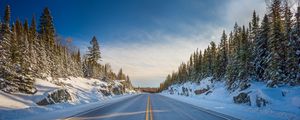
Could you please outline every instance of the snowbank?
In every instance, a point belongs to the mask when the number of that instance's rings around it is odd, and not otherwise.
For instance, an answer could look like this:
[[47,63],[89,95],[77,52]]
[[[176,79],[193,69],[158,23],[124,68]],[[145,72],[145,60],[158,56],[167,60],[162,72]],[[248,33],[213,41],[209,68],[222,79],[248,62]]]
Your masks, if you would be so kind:
[[[23,119],[29,117],[35,116],[35,115],[39,114],[39,116],[46,114],[53,113],[53,111],[70,111],[75,110],[73,111],[79,112],[86,109],[91,109],[92,107],[96,107],[106,102],[112,101],[113,98],[117,98],[125,95],[132,96],[128,94],[133,94],[136,92],[130,89],[126,89],[124,95],[115,95],[112,93],[108,95],[101,92],[101,90],[105,90],[109,91],[109,87],[116,85],[121,85],[120,81],[116,81],[106,82],[100,81],[97,79],[90,79],[82,78],[71,77],[67,78],[61,78],[56,80],[52,80],[52,78],[48,78],[45,80],[40,79],[36,79],[35,85],[38,91],[33,95],[18,93],[10,94],[0,91],[0,119]],[[66,89],[71,95],[72,99],[67,102],[44,106],[38,106],[36,103],[47,97],[48,94],[59,89]],[[59,116],[61,114],[66,114],[64,113],[58,112]],[[79,106],[80,110],[77,110]]]
[[[224,82],[211,82],[211,77],[203,79],[200,83],[195,83],[189,82],[182,84],[173,85],[168,88],[168,90],[163,91],[161,94],[165,96],[185,102],[208,109],[223,113],[229,115],[234,116],[241,119],[249,119],[253,120],[266,119],[279,120],[283,119],[296,120],[300,120],[300,87],[291,87],[287,86],[278,88],[269,88],[265,86],[265,84],[257,82],[250,82],[251,86],[244,90],[237,90],[233,92],[226,91],[226,87]],[[246,104],[237,104],[233,102],[233,97],[241,93],[248,93],[250,100],[250,105]],[[257,98],[261,98],[267,101],[266,106],[257,107]],[[197,95],[193,92],[197,90],[201,92],[203,91],[203,93]]]

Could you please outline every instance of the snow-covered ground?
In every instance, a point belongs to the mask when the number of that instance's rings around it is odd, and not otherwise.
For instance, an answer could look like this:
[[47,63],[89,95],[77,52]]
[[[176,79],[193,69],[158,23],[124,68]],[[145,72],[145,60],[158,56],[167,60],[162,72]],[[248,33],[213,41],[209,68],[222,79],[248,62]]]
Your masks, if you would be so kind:
[[[63,78],[57,80],[53,80],[50,78],[45,79],[47,80],[36,79],[35,85],[37,88],[38,92],[33,95],[24,94],[20,93],[10,94],[0,91],[0,120],[15,119],[49,119],[53,119],[66,117],[74,114],[106,104],[112,102],[118,101],[134,95],[135,91],[126,89],[128,95],[114,95],[106,96],[99,91],[101,89],[107,89],[108,84],[113,84],[116,86],[122,84],[117,80],[112,83],[103,82],[96,79],[77,78],[73,77]],[[58,89],[66,89],[71,95],[72,100],[64,103],[59,103],[51,105],[43,106],[39,106],[35,103],[46,97],[50,93]]]
[[[184,84],[179,84],[170,86],[168,91],[167,89],[160,94],[168,97],[197,106],[229,115],[242,119],[251,120],[300,120],[300,87],[292,87],[286,86],[278,88],[268,88],[265,84],[257,82],[251,82],[251,86],[247,89],[242,91],[238,90],[231,92],[227,91],[224,82],[217,82],[211,83],[210,80],[212,78],[206,78],[201,81],[200,84],[188,82]],[[251,104],[250,106],[246,104],[235,104],[233,101],[233,97],[238,95],[240,92],[249,93]],[[256,107],[256,98],[258,97],[265,99],[268,101],[267,105],[262,107]],[[213,92],[206,94],[207,92],[200,94],[196,95],[193,91],[208,88]],[[188,88],[188,96],[182,95],[183,91],[181,87]],[[173,89],[173,94],[170,94],[171,88]]]

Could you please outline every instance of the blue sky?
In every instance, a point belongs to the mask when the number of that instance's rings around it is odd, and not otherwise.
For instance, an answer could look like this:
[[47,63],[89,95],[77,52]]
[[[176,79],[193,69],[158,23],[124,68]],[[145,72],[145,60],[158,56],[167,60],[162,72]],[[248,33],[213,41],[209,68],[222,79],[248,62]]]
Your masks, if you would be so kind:
[[247,24],[250,19],[253,9],[257,10],[261,17],[265,10],[264,0],[1,0],[0,3],[1,10],[3,11],[6,4],[11,5],[12,13],[12,19],[14,20],[18,18],[22,20],[26,19],[30,19],[33,14],[38,19],[44,7],[49,7],[53,16],[57,34],[65,38],[69,37],[73,39],[73,44],[79,47],[85,52],[90,40],[95,35],[100,42],[103,60],[103,63],[111,63],[114,70],[116,71],[121,67],[131,76],[133,84],[137,86],[158,86],[164,79],[166,75],[176,69],[181,62],[188,60],[188,56],[197,48],[202,49],[206,47],[210,41],[214,41],[218,42],[223,29],[230,31],[235,21],[241,24]]

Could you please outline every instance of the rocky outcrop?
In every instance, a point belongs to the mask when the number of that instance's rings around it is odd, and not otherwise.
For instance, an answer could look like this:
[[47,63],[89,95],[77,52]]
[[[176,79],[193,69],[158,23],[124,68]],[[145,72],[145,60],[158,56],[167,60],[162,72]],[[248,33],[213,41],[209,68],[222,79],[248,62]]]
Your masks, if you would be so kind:
[[189,96],[189,92],[188,88],[182,87],[182,91],[181,95],[188,96]]
[[111,95],[111,91],[110,91],[106,89],[99,89],[99,93],[100,92],[105,96],[110,96]]
[[248,96],[248,93],[245,93],[243,92],[238,95],[233,97],[234,103],[240,104],[244,103],[242,104],[246,104],[251,105],[250,96]]
[[58,103],[66,102],[70,100],[72,100],[70,93],[65,89],[60,89],[58,90],[57,90],[49,94],[48,95],[47,97],[36,103],[36,104],[44,106],[42,105],[48,105]]
[[118,95],[119,95],[123,94],[127,92],[126,90],[131,89],[132,89],[132,88],[125,85],[123,84],[127,83],[121,80],[117,80],[119,81],[111,81],[107,83],[109,84],[100,84],[96,82],[92,84],[93,86],[97,87],[97,92],[98,92],[105,96]]
[[204,88],[204,89],[195,90],[194,93],[197,95],[202,94],[208,91],[209,89]]
[[111,88],[113,89],[112,90],[113,94],[118,95],[124,94],[123,93],[123,88],[120,86],[115,86]]
[[172,86],[169,90],[169,92],[172,96],[174,93],[173,87]]

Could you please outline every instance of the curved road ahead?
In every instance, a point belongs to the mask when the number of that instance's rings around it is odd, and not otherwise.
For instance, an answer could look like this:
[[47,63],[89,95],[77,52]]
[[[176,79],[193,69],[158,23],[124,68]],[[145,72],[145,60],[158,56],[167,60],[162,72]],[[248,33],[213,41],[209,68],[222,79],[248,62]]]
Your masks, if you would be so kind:
[[118,102],[108,104],[92,110],[87,111],[83,113],[67,118],[69,120],[232,120],[237,119],[230,116],[211,111],[185,103],[163,96],[156,94],[139,94],[141,95],[136,95],[123,100]]

